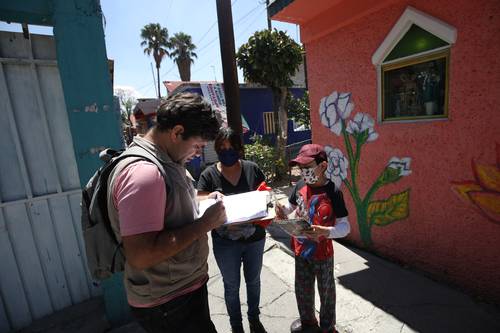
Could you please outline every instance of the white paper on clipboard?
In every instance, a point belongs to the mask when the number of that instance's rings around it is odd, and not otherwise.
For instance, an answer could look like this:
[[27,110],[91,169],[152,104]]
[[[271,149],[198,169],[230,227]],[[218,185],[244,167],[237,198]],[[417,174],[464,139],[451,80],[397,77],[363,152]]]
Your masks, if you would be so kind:
[[[253,191],[232,195],[224,196],[222,200],[225,207],[227,218],[226,224],[244,223],[266,218],[268,214],[267,206],[269,198],[269,192],[265,191]],[[216,203],[216,199],[206,199],[199,202],[199,216],[203,215],[207,208]]]

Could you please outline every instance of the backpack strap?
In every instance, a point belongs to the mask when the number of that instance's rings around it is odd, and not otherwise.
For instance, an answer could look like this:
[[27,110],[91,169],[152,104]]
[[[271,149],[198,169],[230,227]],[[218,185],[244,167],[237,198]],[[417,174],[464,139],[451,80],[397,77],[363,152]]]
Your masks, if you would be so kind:
[[[92,198],[92,200],[98,200],[95,204],[91,204],[91,207],[96,204],[100,207],[99,210],[101,214],[107,217],[103,220],[106,221],[105,226],[109,234],[113,236],[117,245],[117,249],[115,249],[113,257],[113,263],[119,248],[122,244],[116,237],[112,228],[108,215],[108,187],[109,177],[115,169],[118,164],[128,158],[130,158],[130,163],[132,163],[143,160],[150,162],[156,165],[165,181],[167,185],[165,170],[161,163],[151,154],[143,154],[139,152],[138,154],[132,153],[128,153],[125,151],[117,156],[113,157],[102,170],[99,179],[99,189],[96,189],[97,195]],[[99,220],[95,218],[92,220]],[[127,163],[124,167],[128,165]]]
[[[144,160],[148,161],[156,165],[158,168],[165,181],[166,188],[168,193],[173,188],[179,186],[183,188],[187,187],[185,181],[181,181],[186,175],[185,173],[181,173],[178,168],[177,163],[171,162],[166,162],[159,159],[145,148],[138,144],[127,149],[120,157],[124,156],[123,159],[127,156],[140,157]],[[167,169],[172,172],[167,173]],[[178,176],[172,176],[178,173]]]
[[122,246],[123,248],[123,243],[121,242],[119,242],[116,246],[114,251],[113,254],[110,268],[110,272],[114,274],[115,272],[116,260],[118,252],[119,253],[121,254],[124,259],[124,255],[121,251]]
[[166,177],[166,173],[165,169],[163,165],[154,154],[152,154],[142,147],[138,145],[135,146],[131,147],[126,150],[120,155],[119,154],[118,158],[120,161],[126,158],[131,157],[138,157],[142,159],[152,163],[156,165],[164,178]]

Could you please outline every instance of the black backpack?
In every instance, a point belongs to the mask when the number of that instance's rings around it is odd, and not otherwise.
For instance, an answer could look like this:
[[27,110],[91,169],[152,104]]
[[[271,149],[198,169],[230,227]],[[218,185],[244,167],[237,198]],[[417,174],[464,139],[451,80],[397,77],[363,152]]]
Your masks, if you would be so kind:
[[123,251],[121,242],[118,241],[112,228],[108,213],[107,203],[108,189],[108,180],[111,172],[119,162],[126,158],[136,157],[131,159],[131,163],[140,160],[145,160],[156,164],[165,180],[165,172],[163,167],[159,161],[152,155],[145,150],[139,147],[133,149],[123,150],[119,150],[107,149],[101,152],[100,158],[106,163],[97,170],[83,189],[82,194],[81,206],[82,210],[81,221],[86,251],[88,267],[92,277],[97,280],[102,280],[108,278],[114,273],[118,271],[123,271],[125,262],[125,257]]

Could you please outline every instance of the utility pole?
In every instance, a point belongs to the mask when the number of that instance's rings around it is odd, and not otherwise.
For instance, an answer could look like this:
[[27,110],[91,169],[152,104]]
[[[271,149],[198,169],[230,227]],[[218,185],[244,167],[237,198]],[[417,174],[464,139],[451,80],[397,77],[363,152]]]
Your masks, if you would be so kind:
[[213,71],[214,79],[215,82],[217,82],[217,79],[215,70],[215,66],[213,64],[211,67]]
[[218,21],[219,36],[221,55],[223,74],[223,78],[228,126],[236,133],[242,136],[242,123],[240,109],[239,87],[237,73],[235,54],[235,47],[233,25],[232,17],[231,0],[216,0]]
[[269,15],[269,0],[266,0],[266,10],[267,18],[268,30],[272,30],[271,19]]
[[155,88],[155,93],[157,93],[159,99],[161,98],[159,89],[160,89],[159,83],[158,86],[158,90],[156,89],[156,85],[157,81],[156,81],[154,72],[152,63],[150,62],[152,74],[153,80],[153,84]]

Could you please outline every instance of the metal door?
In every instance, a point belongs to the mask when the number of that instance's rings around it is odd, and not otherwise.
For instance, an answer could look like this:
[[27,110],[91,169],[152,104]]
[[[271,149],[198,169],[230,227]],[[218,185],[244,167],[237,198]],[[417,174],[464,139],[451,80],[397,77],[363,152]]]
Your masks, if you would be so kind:
[[100,292],[90,281],[85,264],[85,252],[80,225],[80,185],[61,83],[56,60],[55,40],[52,36],[31,35],[27,40],[21,33],[0,32],[0,236],[0,332],[7,332],[27,326],[34,320],[96,295]]

